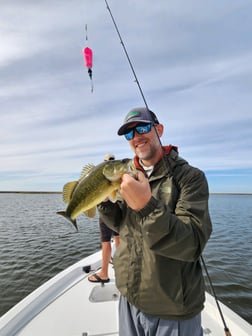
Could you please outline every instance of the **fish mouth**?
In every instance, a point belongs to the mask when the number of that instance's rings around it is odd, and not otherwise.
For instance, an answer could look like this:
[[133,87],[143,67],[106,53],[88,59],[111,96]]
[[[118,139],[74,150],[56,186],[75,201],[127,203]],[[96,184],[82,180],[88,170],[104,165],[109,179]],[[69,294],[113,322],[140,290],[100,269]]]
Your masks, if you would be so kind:
[[[133,160],[128,158],[126,158],[119,161],[119,168],[118,166],[114,166],[112,171],[110,170],[106,171],[106,166],[104,169],[103,173],[104,175],[109,181],[114,182],[119,182],[124,174],[129,174],[133,176],[137,175],[136,174],[136,168],[135,168]],[[115,162],[116,161],[112,162],[115,163]],[[120,166],[121,163],[121,168]]]
[[128,163],[127,170],[128,168],[128,173],[133,176],[136,176],[137,175],[137,171],[135,165],[134,166],[134,161],[132,160],[131,159]]

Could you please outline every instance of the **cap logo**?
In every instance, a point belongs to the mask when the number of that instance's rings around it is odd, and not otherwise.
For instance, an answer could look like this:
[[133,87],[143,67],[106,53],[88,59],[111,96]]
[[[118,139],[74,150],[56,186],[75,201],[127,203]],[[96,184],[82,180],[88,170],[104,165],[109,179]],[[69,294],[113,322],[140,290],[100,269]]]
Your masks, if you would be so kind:
[[132,111],[128,114],[127,119],[128,120],[132,118],[141,116],[140,112],[136,111]]

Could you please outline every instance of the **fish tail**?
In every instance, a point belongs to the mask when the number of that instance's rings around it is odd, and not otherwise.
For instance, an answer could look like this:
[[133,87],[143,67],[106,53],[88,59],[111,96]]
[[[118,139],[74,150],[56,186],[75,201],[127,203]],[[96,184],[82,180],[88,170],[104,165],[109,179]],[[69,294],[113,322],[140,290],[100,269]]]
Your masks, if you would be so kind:
[[65,211],[59,211],[56,213],[64,217],[72,223],[78,232],[78,228],[76,219],[73,219],[68,216]]

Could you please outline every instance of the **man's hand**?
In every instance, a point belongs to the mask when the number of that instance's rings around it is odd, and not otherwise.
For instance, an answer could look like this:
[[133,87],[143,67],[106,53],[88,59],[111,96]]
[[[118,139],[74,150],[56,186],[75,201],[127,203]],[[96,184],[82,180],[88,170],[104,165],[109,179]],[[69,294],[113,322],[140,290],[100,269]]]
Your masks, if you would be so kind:
[[148,179],[144,176],[143,172],[139,171],[138,172],[137,180],[128,174],[124,174],[122,178],[122,182],[120,188],[120,193],[123,198],[126,202],[130,208],[137,211],[143,208],[144,208],[151,198],[151,191]]

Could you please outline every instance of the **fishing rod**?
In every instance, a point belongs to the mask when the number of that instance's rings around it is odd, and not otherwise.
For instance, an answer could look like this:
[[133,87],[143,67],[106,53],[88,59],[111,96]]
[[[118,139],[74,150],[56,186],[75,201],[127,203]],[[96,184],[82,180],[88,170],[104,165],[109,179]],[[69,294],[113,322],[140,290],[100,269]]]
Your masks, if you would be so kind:
[[108,4],[107,0],[105,0],[106,6],[108,10],[112,20],[117,33],[121,44],[123,48],[129,64],[133,74],[138,87],[143,100],[145,105],[147,109],[148,111],[149,109],[146,100],[141,87],[138,79],[131,61],[126,48],[123,41],[117,25],[114,18],[110,8]]
[[[105,0],[106,6],[108,10],[110,15],[116,31],[118,35],[120,42],[122,46],[127,59],[134,77],[135,81],[136,82],[141,95],[145,105],[147,111],[150,111],[142,89],[137,76],[130,58],[122,38],[118,27],[115,21],[114,17],[110,8],[108,4],[107,0]],[[160,137],[158,135],[156,128],[154,127],[155,132],[159,141],[160,146],[161,146],[163,153],[165,153],[165,151],[162,145]],[[171,168],[168,160],[164,154],[162,158],[166,165],[168,165],[170,169]],[[150,115],[153,120],[153,117],[150,113]],[[153,122],[155,123],[154,119]]]
[[[107,0],[104,0],[105,2],[113,23],[116,31],[118,35],[119,39],[124,51],[129,64],[136,82],[145,105],[148,111],[150,111],[147,104],[146,100],[141,87],[135,71],[128,53],[118,28],[111,10],[108,4]],[[232,336],[227,326],[222,312],[219,304],[218,299],[216,294],[209,274],[207,270],[206,264],[205,264],[203,256],[201,255],[200,257],[205,271],[209,282],[210,286],[212,292],[219,312],[224,326],[224,329],[226,336]],[[160,137],[158,136],[156,128],[154,127],[155,130],[159,140],[160,146],[163,148]],[[168,165],[170,169],[170,164],[168,160],[169,159],[165,160],[166,164],[168,164]]]
[[218,310],[222,320],[223,326],[224,324],[224,329],[226,336],[231,336],[231,333],[229,329],[226,324],[226,322],[223,315],[222,311],[220,307],[216,293],[214,289],[214,287],[212,283],[211,278],[208,272],[207,267],[204,260],[203,256],[201,254],[201,261],[203,265],[205,271],[210,285],[211,290],[215,300]]

